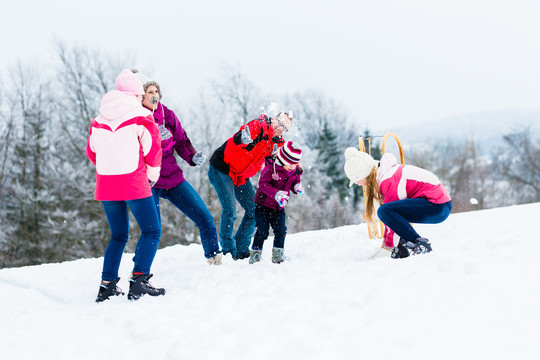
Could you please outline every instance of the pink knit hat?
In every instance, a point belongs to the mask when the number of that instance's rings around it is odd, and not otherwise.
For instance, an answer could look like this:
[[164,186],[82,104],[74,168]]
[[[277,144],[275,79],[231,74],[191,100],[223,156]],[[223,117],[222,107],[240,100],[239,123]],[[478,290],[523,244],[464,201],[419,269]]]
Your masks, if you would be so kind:
[[287,141],[284,146],[280,148],[277,157],[282,165],[291,165],[299,163],[302,155],[302,150],[293,142]]
[[144,95],[144,91],[140,80],[131,70],[125,69],[120,73],[116,79],[116,86],[117,90],[131,94],[135,96],[138,95]]

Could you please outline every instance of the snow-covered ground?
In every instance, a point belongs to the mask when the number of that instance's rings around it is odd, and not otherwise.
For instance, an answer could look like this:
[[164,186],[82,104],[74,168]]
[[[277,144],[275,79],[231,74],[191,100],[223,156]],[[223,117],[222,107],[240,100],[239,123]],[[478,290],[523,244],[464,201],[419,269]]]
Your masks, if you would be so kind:
[[[439,225],[417,225],[420,234],[431,239],[434,253],[400,260],[387,259],[366,260],[380,243],[368,238],[365,225],[350,226],[329,230],[300,233],[288,236],[285,250],[291,261],[281,265],[271,264],[271,241],[266,242],[262,263],[251,265],[246,261],[235,262],[228,256],[220,268],[206,265],[200,246],[174,246],[158,251],[153,267],[153,285],[166,287],[167,295],[157,298],[144,297],[138,302],[129,302],[124,296],[99,304],[94,303],[98,288],[102,259],[84,259],[65,263],[0,270],[0,289],[2,305],[0,312],[0,357],[7,360],[24,359],[351,359],[537,359],[537,330],[540,319],[540,231],[538,226],[540,203],[526,205],[451,215],[447,221]],[[121,266],[120,286],[127,292],[132,257],[126,253]]]

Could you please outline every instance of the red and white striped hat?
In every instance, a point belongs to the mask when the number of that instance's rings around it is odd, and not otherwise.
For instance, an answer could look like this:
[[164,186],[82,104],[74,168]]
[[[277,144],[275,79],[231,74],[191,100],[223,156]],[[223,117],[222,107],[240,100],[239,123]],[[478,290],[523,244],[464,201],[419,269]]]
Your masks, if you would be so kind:
[[279,160],[282,165],[291,165],[299,163],[302,155],[302,150],[294,142],[287,141],[284,146],[280,148],[277,156]]

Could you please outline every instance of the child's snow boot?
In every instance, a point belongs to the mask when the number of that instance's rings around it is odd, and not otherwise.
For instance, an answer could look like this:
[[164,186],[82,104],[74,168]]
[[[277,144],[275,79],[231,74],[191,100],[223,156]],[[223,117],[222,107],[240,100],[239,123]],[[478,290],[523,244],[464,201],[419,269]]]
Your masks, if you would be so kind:
[[122,292],[122,289],[117,286],[117,284],[120,279],[120,277],[119,276],[116,280],[108,282],[108,283],[102,281],[100,285],[100,286],[96,300],[97,303],[102,302],[110,298],[111,296],[115,296],[124,295],[124,292]]
[[416,239],[412,242],[408,241],[405,246],[409,249],[411,255],[416,255],[428,253],[432,251],[431,244],[430,244],[428,239],[420,237]]
[[250,250],[250,254],[249,263],[252,264],[253,264],[262,260],[262,250]]
[[223,254],[219,253],[214,256],[207,259],[208,264],[211,265],[222,265],[222,255]]
[[156,288],[151,285],[148,280],[154,275],[152,274],[147,275],[145,274],[140,274],[136,275],[133,275],[129,281],[130,283],[130,289],[128,293],[128,300],[138,300],[142,295],[147,294],[151,296],[157,296],[165,294],[165,289],[161,288]]
[[274,247],[272,250],[272,262],[278,264],[283,262],[286,260],[288,260],[288,258],[284,256],[284,249],[282,248],[278,248]]

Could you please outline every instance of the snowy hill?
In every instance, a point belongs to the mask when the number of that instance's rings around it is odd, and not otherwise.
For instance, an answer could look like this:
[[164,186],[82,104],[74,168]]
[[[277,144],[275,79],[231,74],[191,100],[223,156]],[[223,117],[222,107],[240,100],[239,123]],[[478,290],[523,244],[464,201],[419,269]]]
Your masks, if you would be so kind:
[[[286,241],[286,253],[292,260],[281,265],[271,264],[271,242],[265,244],[262,263],[250,265],[246,261],[235,262],[227,256],[222,267],[209,267],[204,260],[200,245],[174,246],[159,251],[153,267],[154,285],[167,288],[166,296],[159,298],[143,297],[139,302],[130,302],[122,296],[100,304],[94,303],[103,259],[86,259],[65,263],[0,270],[0,289],[2,296],[1,327],[2,359],[24,359],[324,359],[536,359],[536,331],[540,317],[540,289],[537,284],[540,274],[540,228],[531,226],[539,219],[540,203],[526,205],[451,215],[447,221],[439,225],[417,225],[420,234],[432,239],[433,253],[400,260],[384,259],[366,260],[379,244],[367,237],[365,224],[290,235]],[[131,264],[131,254],[126,254],[122,262],[120,287],[127,291],[127,279]]]
[[429,142],[435,142],[448,139],[458,142],[473,139],[476,143],[481,154],[489,154],[493,148],[503,145],[502,140],[502,136],[514,131],[520,131],[526,127],[530,127],[531,131],[535,137],[540,137],[540,109],[517,109],[515,110],[506,110],[466,114],[395,128],[377,132],[377,135],[383,134],[387,131],[394,131],[399,137],[405,145],[415,144]]

